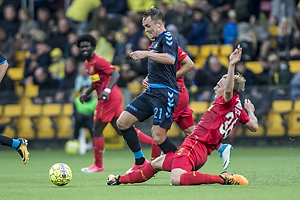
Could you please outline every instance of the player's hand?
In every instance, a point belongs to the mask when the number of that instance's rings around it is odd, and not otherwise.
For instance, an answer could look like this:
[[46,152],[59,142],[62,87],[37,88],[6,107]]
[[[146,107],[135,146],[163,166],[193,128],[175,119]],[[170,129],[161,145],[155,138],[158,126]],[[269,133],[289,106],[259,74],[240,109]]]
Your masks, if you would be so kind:
[[232,52],[229,58],[231,66],[232,65],[234,65],[240,61],[242,53],[242,49],[239,44],[238,46],[233,53]]
[[135,60],[139,60],[145,58],[147,55],[148,51],[135,51],[130,53],[130,57]]
[[109,95],[109,93],[103,91],[98,98],[98,100],[107,100]]
[[84,103],[88,96],[88,95],[84,93],[84,94],[81,95],[79,99],[82,104]]
[[249,112],[254,112],[255,111],[255,107],[254,106],[249,99],[245,99],[244,105],[245,109]]
[[147,77],[143,79],[142,84],[145,89],[148,89],[148,75]]

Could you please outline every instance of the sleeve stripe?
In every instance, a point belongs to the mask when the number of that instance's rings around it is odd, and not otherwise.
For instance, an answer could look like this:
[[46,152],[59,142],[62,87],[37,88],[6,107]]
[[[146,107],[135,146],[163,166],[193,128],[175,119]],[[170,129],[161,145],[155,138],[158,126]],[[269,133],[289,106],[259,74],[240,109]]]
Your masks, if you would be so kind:
[[168,53],[170,56],[176,60],[176,57],[169,53]]
[[1,65],[7,62],[7,60],[5,60],[1,62],[0,65]]

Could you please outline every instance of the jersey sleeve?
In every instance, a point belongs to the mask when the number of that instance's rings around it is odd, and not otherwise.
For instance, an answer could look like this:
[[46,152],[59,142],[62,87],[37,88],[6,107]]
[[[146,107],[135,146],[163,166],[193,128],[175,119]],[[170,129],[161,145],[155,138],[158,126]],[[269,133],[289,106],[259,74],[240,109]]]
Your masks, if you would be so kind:
[[103,71],[105,74],[110,75],[112,72],[113,71],[115,70],[115,67],[105,59],[101,57],[100,56],[97,60],[97,66],[96,64],[97,69]]
[[244,125],[245,124],[250,120],[249,116],[247,114],[244,109],[242,109],[241,116],[239,122]]
[[178,63],[181,63],[187,56],[187,54],[182,50],[180,46],[178,46]]
[[176,57],[178,57],[176,54],[178,53],[177,48],[178,50],[178,46],[177,39],[169,32],[165,32],[163,38],[162,42],[163,48],[163,53],[167,53],[171,56],[176,60]]
[[7,63],[7,61],[1,51],[0,52],[0,65],[4,64],[6,61]]

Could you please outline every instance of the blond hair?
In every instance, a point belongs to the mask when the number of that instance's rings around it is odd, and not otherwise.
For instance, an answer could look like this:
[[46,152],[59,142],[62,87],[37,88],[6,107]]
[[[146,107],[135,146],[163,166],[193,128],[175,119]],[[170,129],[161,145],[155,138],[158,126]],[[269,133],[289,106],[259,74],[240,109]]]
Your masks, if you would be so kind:
[[[241,92],[245,90],[245,84],[246,80],[245,79],[242,75],[243,74],[238,73],[234,75],[234,86],[233,90],[234,94],[239,94]],[[226,79],[228,75],[226,74],[221,77]]]

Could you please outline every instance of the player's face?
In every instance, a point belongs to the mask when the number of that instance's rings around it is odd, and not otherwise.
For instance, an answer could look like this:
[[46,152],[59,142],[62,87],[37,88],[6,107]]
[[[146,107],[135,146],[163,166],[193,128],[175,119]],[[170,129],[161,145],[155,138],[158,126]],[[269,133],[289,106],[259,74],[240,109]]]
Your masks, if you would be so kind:
[[153,21],[149,15],[147,18],[143,18],[143,19],[142,23],[145,29],[145,33],[146,31],[148,35],[148,38],[152,41],[156,40],[155,39],[158,35],[159,30],[157,29],[161,26],[158,23],[158,22]]
[[90,57],[92,54],[94,49],[91,44],[90,42],[86,41],[81,41],[79,47],[81,52],[83,56],[88,57]]
[[215,94],[215,98],[217,98],[223,95],[224,93],[226,79],[223,78],[222,77],[214,88]]

